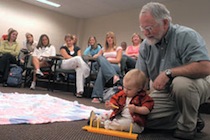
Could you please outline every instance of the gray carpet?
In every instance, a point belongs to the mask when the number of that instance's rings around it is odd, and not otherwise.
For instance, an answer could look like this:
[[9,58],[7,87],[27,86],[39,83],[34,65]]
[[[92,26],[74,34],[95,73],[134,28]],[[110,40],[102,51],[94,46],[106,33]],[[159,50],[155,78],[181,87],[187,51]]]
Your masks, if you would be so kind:
[[[122,138],[114,137],[110,136],[91,133],[88,132],[81,129],[85,124],[86,126],[87,121],[76,121],[74,122],[63,122],[46,124],[36,125],[29,125],[25,124],[17,125],[1,125],[0,128],[0,140],[108,140],[106,139],[113,140],[122,140]],[[37,94],[47,94],[71,101],[77,100],[80,103],[91,106],[94,106],[98,108],[104,108],[104,104],[95,104],[91,103],[91,99],[87,98],[83,98],[79,99],[74,96],[73,93],[57,90],[53,92],[47,91],[46,88],[37,87],[37,89],[33,91],[28,88],[20,88],[2,87],[0,83],[0,91],[6,93],[16,92],[20,93]],[[155,130],[157,131],[147,130],[143,132],[143,133],[139,135],[138,139],[141,140],[178,140],[174,138],[172,136],[173,132],[171,131]],[[210,115],[206,114],[202,114],[202,116],[205,121],[206,125],[202,132],[197,134],[196,136],[196,140],[210,140],[210,132],[208,128],[210,127]]]

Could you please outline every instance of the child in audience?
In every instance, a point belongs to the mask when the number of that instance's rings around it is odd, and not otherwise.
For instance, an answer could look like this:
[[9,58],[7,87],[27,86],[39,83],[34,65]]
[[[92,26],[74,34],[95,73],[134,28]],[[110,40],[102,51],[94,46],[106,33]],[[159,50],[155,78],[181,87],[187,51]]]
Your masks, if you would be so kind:
[[135,69],[128,71],[124,77],[123,82],[124,87],[122,91],[119,92],[112,96],[110,100],[105,103],[106,108],[114,110],[109,114],[104,114],[100,116],[96,116],[94,112],[91,112],[91,117],[93,120],[93,126],[96,126],[97,119],[100,118],[100,127],[104,127],[106,129],[125,131],[129,131],[130,127],[130,124],[133,123],[133,132],[136,133],[141,133],[144,129],[144,127],[146,123],[146,118],[152,109],[154,105],[154,102],[152,98],[148,95],[144,89],[145,89],[146,81],[146,77],[142,71]]

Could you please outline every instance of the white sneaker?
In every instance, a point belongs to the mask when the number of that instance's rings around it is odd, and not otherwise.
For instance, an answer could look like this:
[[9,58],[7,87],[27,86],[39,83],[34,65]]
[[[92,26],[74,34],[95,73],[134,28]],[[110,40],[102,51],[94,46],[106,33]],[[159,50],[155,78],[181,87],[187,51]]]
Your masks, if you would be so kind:
[[38,69],[36,71],[36,75],[44,76],[44,74],[40,71],[42,70]]
[[30,88],[32,90],[34,90],[36,85],[36,82],[32,81]]

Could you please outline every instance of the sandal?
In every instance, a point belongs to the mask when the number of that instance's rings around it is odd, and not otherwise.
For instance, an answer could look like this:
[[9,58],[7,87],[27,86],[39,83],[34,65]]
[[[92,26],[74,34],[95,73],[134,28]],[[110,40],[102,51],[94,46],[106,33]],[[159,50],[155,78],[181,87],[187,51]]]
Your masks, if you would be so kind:
[[123,88],[123,86],[120,80],[119,80],[113,85],[115,86],[120,90],[124,89]]
[[114,75],[113,80],[113,84],[117,83],[120,79],[117,75]]
[[100,102],[99,98],[93,98],[92,101],[92,103],[100,103]]
[[76,93],[76,97],[78,98],[82,98],[83,95],[82,92],[78,92],[80,93]]

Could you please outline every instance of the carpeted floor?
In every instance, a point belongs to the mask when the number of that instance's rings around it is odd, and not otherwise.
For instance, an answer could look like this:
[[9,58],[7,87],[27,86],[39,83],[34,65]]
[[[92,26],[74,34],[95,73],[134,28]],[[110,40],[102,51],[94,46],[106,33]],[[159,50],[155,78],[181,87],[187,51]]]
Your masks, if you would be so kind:
[[[28,125],[24,124],[18,125],[0,125],[0,140],[108,140],[106,139],[113,140],[122,140],[122,138],[114,137],[110,136],[91,133],[90,133],[86,131],[82,130],[82,127],[86,125],[87,121],[76,121],[74,122],[63,122],[46,124],[36,125]],[[91,99],[87,98],[82,98],[80,99],[75,97],[72,93],[58,90],[54,90],[54,92],[47,91],[46,88],[37,87],[37,89],[33,91],[28,88],[19,88],[3,87],[0,83],[0,91],[6,93],[16,92],[20,93],[37,94],[47,94],[71,101],[75,101],[76,100],[80,103],[91,106],[94,106],[98,108],[104,108],[104,104],[95,104],[91,103]],[[172,136],[173,132],[169,131],[165,131],[157,130],[155,131],[149,130],[139,135],[138,139],[141,140],[178,140],[174,138]],[[210,132],[208,129],[210,126],[210,115],[208,114],[202,114],[202,116],[205,121],[206,126],[205,127],[202,132],[197,134],[196,136],[196,140],[210,140]]]

